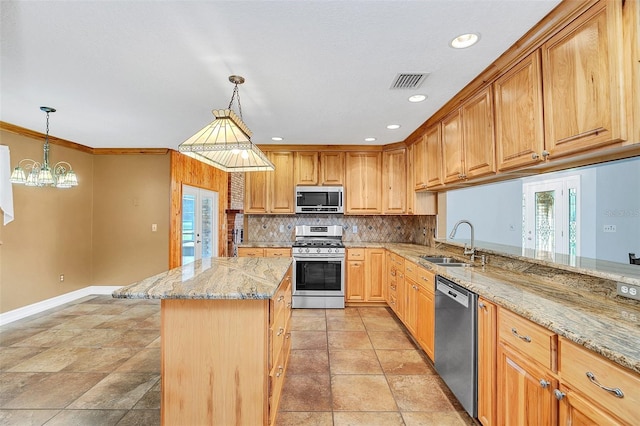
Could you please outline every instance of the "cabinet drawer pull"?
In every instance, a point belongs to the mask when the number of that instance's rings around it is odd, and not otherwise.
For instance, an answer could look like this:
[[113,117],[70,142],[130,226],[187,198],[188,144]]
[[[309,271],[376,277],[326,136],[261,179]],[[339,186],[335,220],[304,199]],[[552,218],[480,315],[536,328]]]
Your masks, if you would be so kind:
[[513,335],[526,342],[529,343],[531,342],[531,338],[528,336],[524,336],[520,335],[515,327],[514,326],[511,330]]
[[281,302],[283,301],[285,297],[284,295],[280,295],[277,300],[277,302]]
[[557,400],[559,401],[563,399],[566,395],[565,393],[560,391],[561,390],[555,389],[554,392],[554,394]]
[[601,384],[596,380],[595,375],[591,372],[586,372],[586,375],[592,383],[604,390],[610,393],[611,393],[618,398],[623,398],[624,394],[621,389],[608,387]]
[[539,383],[542,388],[545,389],[550,385],[550,382],[545,380],[546,379],[540,379]]
[[277,335],[277,336],[281,336],[284,332],[284,329],[283,328],[279,328]]

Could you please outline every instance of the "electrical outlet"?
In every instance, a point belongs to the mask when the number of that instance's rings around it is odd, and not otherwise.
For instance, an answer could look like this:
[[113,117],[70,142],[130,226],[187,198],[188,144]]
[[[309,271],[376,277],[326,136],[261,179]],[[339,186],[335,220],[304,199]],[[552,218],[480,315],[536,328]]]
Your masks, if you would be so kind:
[[631,284],[617,282],[617,294],[623,297],[632,298],[630,299],[640,300],[640,286],[635,285]]
[[61,281],[59,282],[64,282],[64,274],[60,274],[59,280]]
[[357,225],[353,225],[352,230],[353,233],[356,234],[358,233],[358,227]]
[[604,232],[615,233],[616,231],[616,225],[604,225],[603,230]]
[[156,225],[155,223],[151,225],[151,228],[152,232],[157,232],[157,223]]
[[282,224],[280,225],[279,226],[279,232],[282,232],[280,233],[284,232],[284,225]]

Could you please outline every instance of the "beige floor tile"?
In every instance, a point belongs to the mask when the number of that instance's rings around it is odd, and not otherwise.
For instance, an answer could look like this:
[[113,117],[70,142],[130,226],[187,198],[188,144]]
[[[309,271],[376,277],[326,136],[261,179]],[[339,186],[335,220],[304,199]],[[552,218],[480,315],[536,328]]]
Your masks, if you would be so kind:
[[40,426],[45,424],[50,419],[60,412],[60,410],[0,410],[0,426]]
[[332,406],[334,411],[397,411],[398,408],[390,390],[384,375],[331,375]]
[[325,312],[327,318],[342,317],[360,317],[360,312],[359,314],[358,308],[352,307],[347,307],[343,309],[326,309]]
[[5,347],[13,345],[33,336],[38,334],[48,329],[46,328],[17,328],[3,327],[0,331],[0,347]]
[[137,347],[144,348],[160,336],[160,330],[125,330],[118,340],[113,341],[108,344],[109,347]]
[[389,318],[393,318],[394,315],[391,310],[384,307],[358,307],[358,311],[363,318],[368,317],[376,317]]
[[339,412],[334,412],[334,426],[403,426],[404,424],[401,414],[398,412]]
[[[2,408],[27,409],[49,409],[64,408],[93,387],[104,378],[106,374],[96,373],[4,373],[14,381],[23,383],[15,397],[2,405]],[[3,386],[3,394],[5,391],[3,380],[0,378],[0,382]],[[31,378],[27,378],[28,374],[32,374]],[[14,393],[18,389],[13,389]],[[27,383],[23,382],[26,378]]]
[[327,336],[326,332],[322,331],[295,331],[294,329],[291,333],[291,341],[292,349],[304,349],[327,350]]
[[329,350],[341,349],[373,349],[367,333],[363,331],[327,331]]
[[65,344],[75,337],[80,335],[85,331],[78,329],[62,329],[52,328],[41,332],[14,344],[11,346],[18,347],[51,347]]
[[292,317],[296,318],[301,317],[322,317],[324,318],[326,314],[324,309],[292,309]]
[[113,371],[137,353],[138,348],[113,348],[106,347],[102,348],[87,348],[87,352],[80,356],[72,363],[68,365],[62,370],[69,372],[100,372],[109,373]]
[[101,324],[114,318],[114,315],[79,315],[65,321],[58,325],[52,328],[57,329],[90,329],[95,327]]
[[412,349],[408,350],[385,350],[376,350],[377,357],[385,374],[390,374],[411,375],[416,374],[420,375],[431,374],[436,374],[435,370],[420,351]]
[[370,331],[368,333],[372,344],[375,349],[415,349],[415,346],[411,340],[402,332],[392,331]]
[[332,412],[281,412],[278,413],[275,424],[277,426],[334,426]]
[[11,372],[56,372],[60,371],[80,358],[84,358],[90,352],[90,348],[79,348],[64,346],[58,346],[46,350],[16,365],[8,370]]
[[16,365],[24,362],[46,350],[46,348],[20,347],[5,347],[0,349],[0,371],[5,371],[15,366]]
[[329,355],[330,370],[332,374],[382,374],[382,370],[378,361],[375,351],[371,350],[332,350]]
[[327,317],[327,330],[334,331],[365,331],[364,323],[363,322],[359,315],[354,316],[337,316]]
[[326,324],[326,320],[324,316],[297,316],[291,325],[291,330],[302,331],[324,331],[327,329]]
[[61,346],[84,347],[91,347],[98,348],[109,347],[115,342],[122,340],[126,330],[114,329],[107,329],[93,328],[95,329],[77,330],[79,334],[68,340],[61,342]]
[[442,383],[438,377],[433,375],[388,375],[387,378],[390,388],[401,411],[427,411],[431,412],[435,411],[440,412],[457,411],[441,389]]
[[283,391],[281,396],[280,411],[331,411],[331,386],[329,376],[325,374],[316,375],[286,375]]
[[362,319],[367,331],[393,331],[403,333],[403,328],[397,320],[391,317],[364,316],[363,315]]
[[406,426],[472,426],[476,424],[466,412],[402,412],[402,416],[405,422]]
[[160,378],[158,374],[148,373],[111,373],[68,406],[72,409],[131,409],[143,396]]
[[160,374],[161,354],[159,348],[152,348],[150,349],[142,349],[118,367],[115,371],[118,372],[132,372],[137,373],[148,372]]
[[160,410],[156,409],[135,409],[127,412],[127,413],[117,424],[117,426],[151,426],[160,425]]
[[96,426],[110,426],[115,425],[126,415],[127,411],[125,410],[76,410],[71,409],[67,410],[63,410],[47,423],[47,426],[89,425]]
[[303,350],[293,349],[290,354],[286,375],[297,374],[324,374],[329,375],[329,360],[327,350]]

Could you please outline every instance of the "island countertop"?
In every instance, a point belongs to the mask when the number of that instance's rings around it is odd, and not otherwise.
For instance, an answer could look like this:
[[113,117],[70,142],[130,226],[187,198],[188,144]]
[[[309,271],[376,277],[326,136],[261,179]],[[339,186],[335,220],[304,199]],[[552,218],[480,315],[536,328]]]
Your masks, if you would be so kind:
[[273,296],[292,263],[293,258],[262,258],[215,258],[199,260],[192,263],[163,272],[114,291],[112,295],[116,298],[147,299],[269,299]]

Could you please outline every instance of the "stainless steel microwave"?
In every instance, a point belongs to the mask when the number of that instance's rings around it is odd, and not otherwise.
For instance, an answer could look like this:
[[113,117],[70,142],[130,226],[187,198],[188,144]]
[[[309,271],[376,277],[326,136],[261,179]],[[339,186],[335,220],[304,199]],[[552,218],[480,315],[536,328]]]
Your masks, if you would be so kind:
[[296,186],[296,213],[344,213],[343,206],[343,187],[339,186]]

